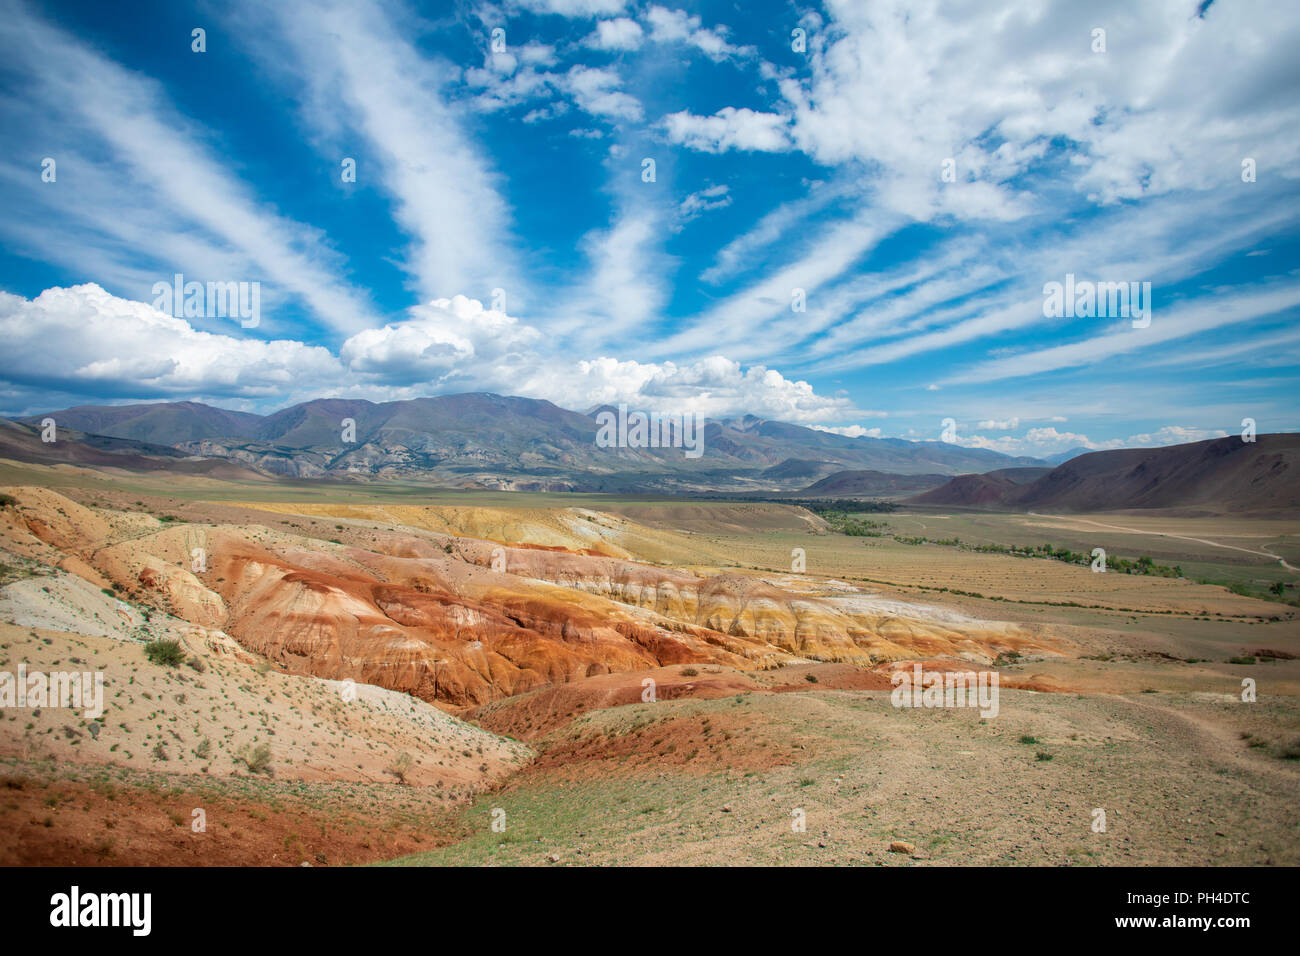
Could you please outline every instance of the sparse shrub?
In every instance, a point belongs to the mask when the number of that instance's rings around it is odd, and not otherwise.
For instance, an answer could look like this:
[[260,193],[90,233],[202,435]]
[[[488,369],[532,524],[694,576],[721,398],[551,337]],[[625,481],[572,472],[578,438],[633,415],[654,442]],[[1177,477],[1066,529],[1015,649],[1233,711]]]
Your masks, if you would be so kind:
[[158,639],[145,644],[145,652],[150,661],[161,666],[175,667],[184,662],[186,656],[179,642],[173,639]]
[[817,683],[820,681],[816,675],[810,673],[805,675],[805,680],[810,683]]
[[1020,744],[1033,745],[1039,743],[1038,739],[1031,735],[1022,735],[1019,739]]
[[257,745],[245,744],[236,755],[236,759],[243,763],[251,773],[270,773],[270,767],[271,753],[269,744],[264,743]]
[[1054,755],[1042,751],[1038,751],[1035,756],[1035,760],[1042,762],[1054,760]]
[[696,668],[687,666],[681,670],[681,676],[692,677],[697,676],[699,672]]
[[414,764],[413,759],[410,754],[406,752],[402,752],[386,767],[386,771],[394,775],[401,784],[407,784],[407,776],[410,772]]

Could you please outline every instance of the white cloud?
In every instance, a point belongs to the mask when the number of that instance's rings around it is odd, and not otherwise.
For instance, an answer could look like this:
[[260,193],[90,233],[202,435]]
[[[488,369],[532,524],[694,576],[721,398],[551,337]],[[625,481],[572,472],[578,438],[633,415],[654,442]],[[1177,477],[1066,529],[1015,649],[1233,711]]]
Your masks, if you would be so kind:
[[[264,33],[280,42],[271,43],[250,27],[248,34],[259,54],[291,84],[303,84],[304,109],[317,134],[327,139],[330,156],[356,149],[356,137],[361,137],[373,162],[371,173],[394,200],[394,220],[412,239],[406,263],[422,298],[429,299],[461,292],[506,287],[522,299],[526,290],[511,247],[509,211],[499,192],[499,177],[481,148],[466,133],[463,114],[440,93],[457,75],[443,63],[425,58],[398,29],[385,6],[372,2],[342,3],[320,0],[267,9],[250,7],[249,17],[276,16],[275,28]],[[542,83],[529,67],[505,80],[532,92]],[[287,52],[295,68],[291,73],[282,64]]]
[[[807,66],[797,72],[768,66],[767,75],[778,77],[782,98],[774,113],[721,112],[710,118],[678,113],[669,128],[674,141],[702,150],[799,148],[820,163],[836,166],[856,161],[878,185],[878,202],[921,221],[945,215],[974,220],[1011,220],[1029,214],[1038,198],[1019,178],[1047,160],[1053,147],[1068,154],[1068,163],[1057,158],[1053,175],[1092,202],[1107,203],[1182,190],[1200,190],[1233,184],[1247,154],[1282,177],[1300,177],[1300,99],[1278,92],[1290,50],[1300,41],[1300,20],[1218,4],[1202,19],[1189,15],[1190,2],[990,5],[830,0],[830,24],[810,30]],[[1091,52],[1091,30],[1104,21],[1111,41],[1105,54]],[[683,14],[659,13],[662,35],[681,36]],[[955,181],[945,182],[940,174],[947,159],[954,162]]]
[[1165,426],[1155,432],[1130,436],[1126,443],[1130,447],[1152,447],[1201,441],[1216,438],[1227,437],[1228,433],[1221,429],[1212,429],[1177,426]]
[[699,274],[702,280],[711,283],[719,283],[753,267],[763,251],[809,216],[822,210],[830,203],[843,198],[847,190],[841,185],[830,185],[818,182],[809,184],[811,195],[776,207],[763,215],[749,231],[733,238],[718,252],[714,264]]
[[402,383],[423,380],[435,387],[449,374],[466,367],[517,361],[544,339],[538,330],[523,325],[505,313],[484,308],[480,302],[459,295],[449,299],[440,299],[411,309],[406,320],[358,333],[347,340],[340,349],[340,357],[351,371]]
[[1122,438],[1094,441],[1085,434],[1058,430],[1051,426],[1028,429],[1023,436],[1000,436],[992,438],[980,435],[958,435],[956,443],[964,447],[980,448],[1015,456],[1044,457],[1080,448],[1090,451],[1097,451],[1130,448],[1160,447],[1224,437],[1228,434],[1220,429],[1174,426],[1165,426],[1154,432],[1137,434]]
[[802,289],[808,298],[863,256],[889,231],[879,219],[875,223],[849,221],[827,226],[813,235],[796,260],[768,272],[765,276],[724,300],[699,318],[693,325],[650,347],[657,354],[679,354],[683,351],[723,347],[753,350],[770,346],[768,323],[775,325],[792,315],[794,289]]
[[576,363],[578,374],[573,382],[556,384],[572,396],[585,395],[593,403],[628,401],[657,409],[695,411],[710,417],[724,417],[748,412],[766,418],[797,422],[811,422],[832,418],[842,418],[852,405],[847,399],[818,396],[807,382],[787,380],[779,371],[761,366],[746,368],[722,356],[713,356],[688,365],[645,363],[604,358]]
[[859,425],[845,426],[833,426],[813,425],[812,427],[816,430],[832,433],[852,438],[865,437],[877,438],[882,437],[882,429],[878,427],[868,428]]
[[651,37],[654,41],[664,43],[684,43],[695,47],[715,61],[720,61],[731,56],[744,56],[754,53],[753,47],[735,47],[726,38],[726,27],[704,28],[700,17],[690,15],[680,10],[672,10],[658,5],[650,7],[645,16],[651,30]]
[[291,392],[299,382],[313,382],[326,389],[342,380],[343,367],[327,349],[288,340],[266,341],[194,330],[189,322],[157,311],[149,305],[112,296],[94,283],[47,290],[32,300],[0,293],[0,335],[6,343],[6,379],[21,384],[39,383],[46,388],[86,394],[128,394],[139,397],[201,393],[220,396],[271,397]]
[[1003,431],[1019,429],[1019,418],[1013,418],[1005,420],[983,420],[978,423],[977,427],[984,430],[999,430]]
[[733,200],[729,193],[729,187],[725,185],[716,185],[690,194],[679,206],[679,214],[682,222],[687,222],[709,211],[731,205]]
[[616,14],[624,11],[627,5],[626,0],[513,0],[521,7],[534,13],[551,14],[577,19]]
[[325,348],[290,340],[266,341],[240,337],[235,321],[230,335],[203,332],[146,304],[114,297],[95,284],[49,289],[33,300],[0,292],[0,335],[6,343],[5,378],[12,386],[6,399],[18,402],[29,387],[39,386],[38,397],[58,392],[75,398],[179,398],[225,402],[243,398],[265,409],[329,395],[384,400],[409,398],[449,391],[487,391],[545,399],[578,411],[606,401],[665,411],[696,411],[716,418],[747,413],[798,423],[841,419],[856,413],[849,399],[819,396],[807,381],[791,380],[767,366],[745,366],[719,355],[688,364],[646,363],[607,355],[585,360],[541,330],[461,295],[412,308],[402,320],[352,335],[335,355]]
[[[374,320],[368,297],[340,277],[343,261],[318,230],[278,214],[232,174],[229,160],[210,146],[211,134],[177,111],[155,82],[110,60],[72,36],[18,8],[8,8],[0,22],[0,58],[23,78],[0,108],[0,123],[11,129],[24,128],[27,141],[59,159],[58,187],[8,193],[23,198],[0,219],[0,232],[17,245],[85,276],[90,264],[105,282],[114,277],[137,295],[174,269],[205,281],[259,281],[304,302],[322,322],[348,332]],[[29,228],[57,217],[59,228]],[[155,263],[165,273],[148,275]],[[23,184],[35,181],[24,170]]]
[[611,20],[602,20],[597,23],[596,30],[586,41],[589,46],[608,51],[626,51],[639,49],[644,39],[644,31],[636,21],[629,18],[618,18]]
[[563,101],[556,101],[548,106],[530,111],[522,117],[522,122],[528,124],[556,119],[568,112],[569,106]]
[[617,72],[611,69],[573,66],[563,78],[563,83],[566,90],[572,94],[579,108],[594,116],[615,120],[639,120],[643,114],[643,108],[636,98],[620,90],[621,80]]
[[1158,348],[1178,339],[1225,326],[1249,321],[1300,307],[1300,284],[1291,284],[1245,293],[1234,289],[1219,295],[1204,296],[1169,310],[1153,310],[1150,327],[1134,330],[1129,319],[1110,325],[1104,333],[1084,340],[1023,353],[978,364],[948,379],[949,383],[990,382],[1045,373],[1067,368],[1091,365],[1135,351]]
[[783,151],[790,147],[786,118],[774,113],[760,113],[747,108],[738,109],[728,106],[711,116],[700,116],[682,111],[665,116],[662,122],[670,142],[705,152],[723,152],[731,149],[772,152]]

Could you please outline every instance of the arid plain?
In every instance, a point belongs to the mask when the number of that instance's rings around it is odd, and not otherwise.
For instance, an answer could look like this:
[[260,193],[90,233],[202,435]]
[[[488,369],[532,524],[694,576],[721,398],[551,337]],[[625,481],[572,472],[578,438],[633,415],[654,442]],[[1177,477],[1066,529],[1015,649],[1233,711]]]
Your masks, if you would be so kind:
[[[1294,864],[1300,861],[1300,630],[1295,604],[1268,598],[1277,581],[1292,595],[1300,553],[1300,521],[1143,513],[1067,515],[975,513],[911,508],[850,516],[871,530],[860,535],[799,506],[765,502],[441,491],[406,485],[236,481],[1,463],[0,666],[103,671],[103,717],[53,707],[0,713],[0,824],[19,838],[3,842],[3,863],[759,864]],[[890,674],[917,661],[936,670],[997,671],[1001,701],[995,718],[968,708],[893,707]],[[1178,569],[1178,574],[1095,573],[1086,565],[989,549],[1046,545]],[[178,640],[185,659],[174,666],[150,660],[145,645]]]

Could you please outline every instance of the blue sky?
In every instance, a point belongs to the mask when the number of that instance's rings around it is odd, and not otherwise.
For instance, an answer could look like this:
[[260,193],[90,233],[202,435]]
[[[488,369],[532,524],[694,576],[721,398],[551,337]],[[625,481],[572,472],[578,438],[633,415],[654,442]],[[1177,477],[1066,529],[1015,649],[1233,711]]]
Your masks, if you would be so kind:
[[[618,401],[653,410],[756,415],[858,434],[933,439],[951,416],[961,443],[1021,454],[1182,441],[1238,432],[1247,416],[1264,432],[1297,429],[1300,296],[1300,8],[1290,3],[1121,3],[636,3],[629,0],[509,0],[499,3],[0,3],[0,408],[17,415],[75,404],[190,399],[261,412],[325,394],[384,400],[481,389],[544,398],[574,409]],[[1083,281],[1151,283],[1151,323],[1138,329],[1126,316],[1045,317],[1043,287],[1070,274]],[[152,289],[178,272],[194,282],[259,282],[262,314],[255,329],[227,317],[162,315]],[[193,51],[192,29],[205,29],[206,51]],[[340,176],[346,158],[356,160],[356,182]]]

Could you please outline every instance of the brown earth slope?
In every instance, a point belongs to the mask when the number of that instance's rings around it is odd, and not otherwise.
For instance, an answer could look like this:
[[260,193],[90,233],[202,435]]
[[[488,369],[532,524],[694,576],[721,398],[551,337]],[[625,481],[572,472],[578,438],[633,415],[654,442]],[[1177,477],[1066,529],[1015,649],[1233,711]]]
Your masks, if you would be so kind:
[[940,487],[908,499],[913,504],[1016,510],[1048,509],[1061,512],[1079,512],[1139,509],[1191,509],[1216,513],[1293,513],[1300,508],[1300,434],[1269,434],[1247,443],[1237,436],[1161,448],[1103,451],[1077,456],[1029,484],[1022,486],[995,474],[958,476]]

